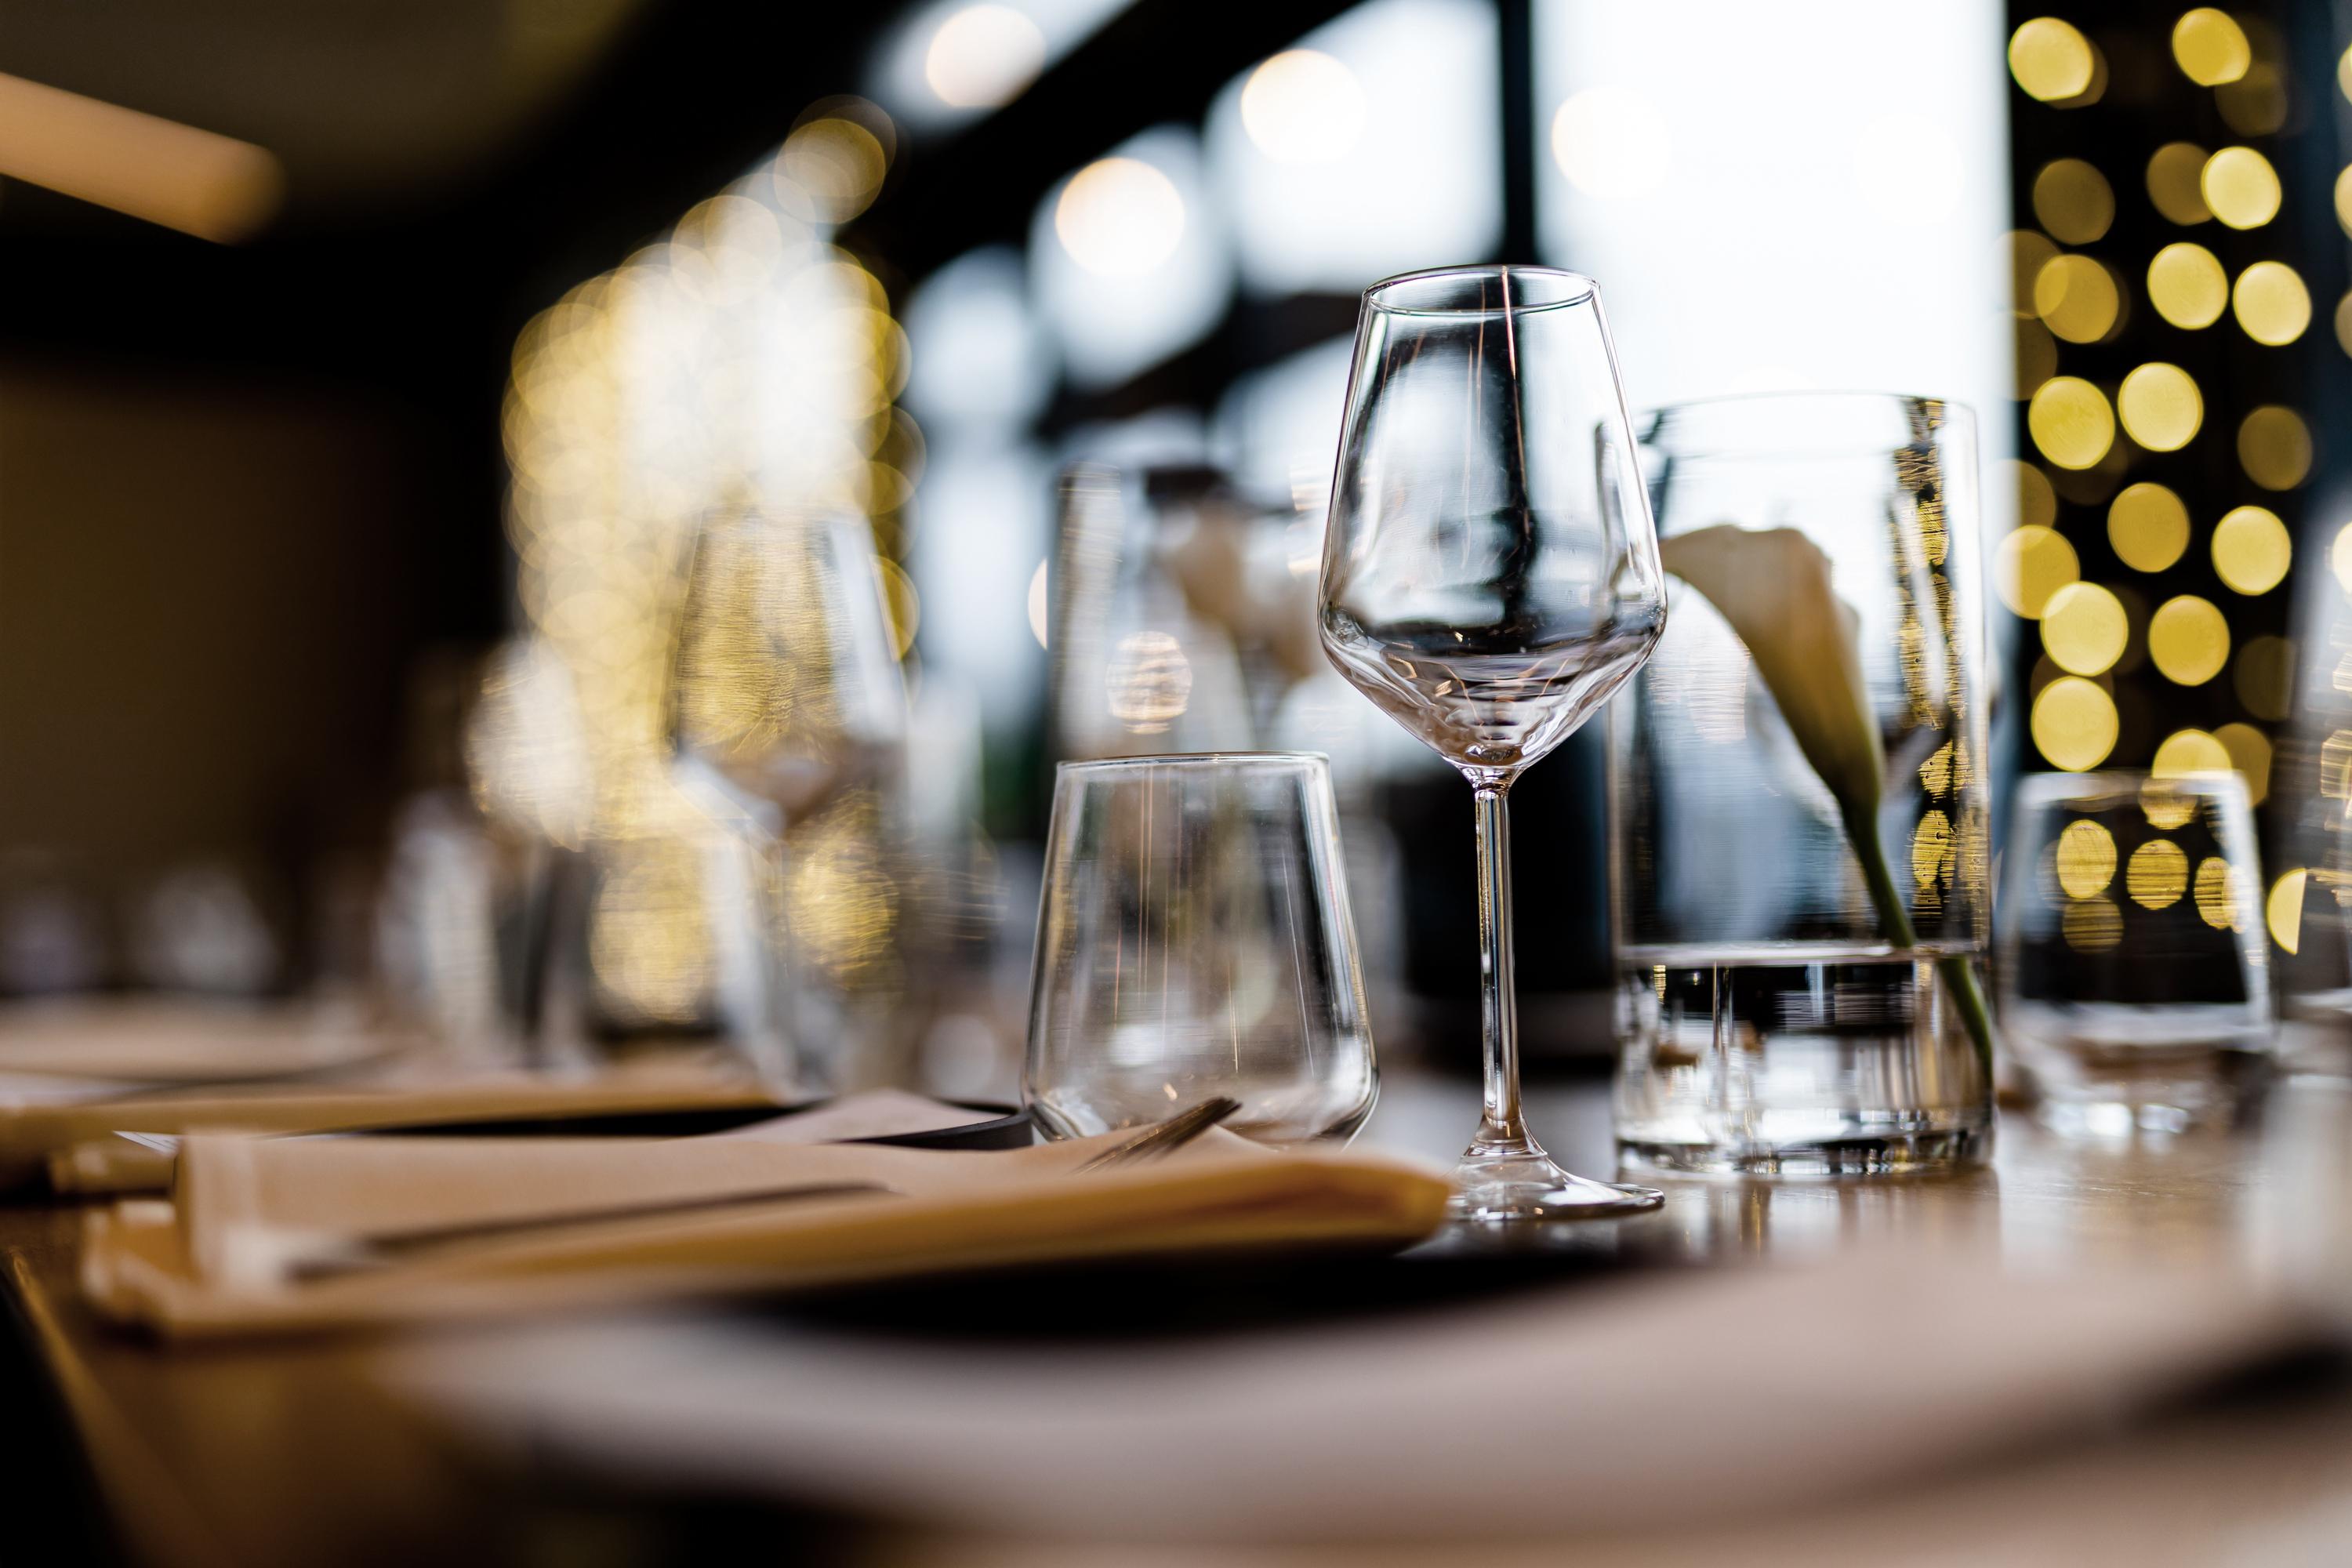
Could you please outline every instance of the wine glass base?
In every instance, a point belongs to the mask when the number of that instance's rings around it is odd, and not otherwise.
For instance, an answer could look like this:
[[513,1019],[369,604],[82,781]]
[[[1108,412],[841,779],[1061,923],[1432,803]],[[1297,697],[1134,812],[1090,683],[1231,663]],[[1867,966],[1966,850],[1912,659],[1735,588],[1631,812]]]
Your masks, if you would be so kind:
[[1454,1220],[1479,1224],[1541,1220],[1568,1220],[1615,1217],[1658,1209],[1664,1203],[1664,1193],[1650,1187],[1604,1183],[1570,1173],[1539,1150],[1502,1153],[1471,1152],[1455,1170],[1456,1193],[1449,1210]]

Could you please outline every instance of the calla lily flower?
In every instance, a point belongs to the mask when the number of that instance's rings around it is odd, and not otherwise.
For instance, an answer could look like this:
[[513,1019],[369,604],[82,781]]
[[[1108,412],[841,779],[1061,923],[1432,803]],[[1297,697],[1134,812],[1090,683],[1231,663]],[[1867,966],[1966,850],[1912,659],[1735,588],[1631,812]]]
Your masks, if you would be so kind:
[[[1904,894],[1887,872],[1876,817],[1884,788],[1885,754],[1861,667],[1858,615],[1833,592],[1830,561],[1812,541],[1795,529],[1750,531],[1726,524],[1696,531],[1661,542],[1662,564],[1713,604],[1746,647],[1803,755],[1834,796],[1886,940],[1899,949],[1912,949],[1917,942]],[[1974,970],[1963,954],[1939,957],[1937,966],[1988,1074],[1991,1069],[1993,1041],[1990,1016]]]
[[1811,539],[1794,529],[1751,531],[1726,524],[1709,527],[1662,541],[1660,556],[1666,570],[1699,592],[1717,609],[1745,646],[1801,751],[1848,816],[1874,810],[1882,795],[1885,757],[1862,672],[1857,614],[1833,592],[1830,560]]

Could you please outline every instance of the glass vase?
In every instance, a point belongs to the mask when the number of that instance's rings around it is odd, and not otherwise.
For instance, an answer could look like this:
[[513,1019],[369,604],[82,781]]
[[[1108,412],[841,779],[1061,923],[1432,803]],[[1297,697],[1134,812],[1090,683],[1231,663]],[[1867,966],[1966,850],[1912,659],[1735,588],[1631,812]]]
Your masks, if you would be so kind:
[[1981,966],[1989,933],[1989,820],[1975,442],[1969,411],[1930,398],[1803,394],[1727,399],[1675,406],[1636,421],[1669,578],[1669,626],[1654,657],[1610,711],[1609,787],[1620,1068],[1613,1106],[1621,1151],[1630,1163],[1669,1172],[1788,1175],[1857,1175],[1956,1168],[1987,1157],[1991,1128],[1990,1027]]

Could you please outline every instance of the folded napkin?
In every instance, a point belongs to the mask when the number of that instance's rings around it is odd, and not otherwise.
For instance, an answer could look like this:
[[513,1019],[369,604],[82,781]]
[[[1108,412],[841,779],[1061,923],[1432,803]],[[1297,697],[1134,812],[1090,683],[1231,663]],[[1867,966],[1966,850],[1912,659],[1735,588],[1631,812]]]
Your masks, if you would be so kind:
[[58,1192],[110,1193],[163,1189],[173,1171],[172,1136],[198,1128],[294,1133],[429,1122],[562,1118],[633,1111],[679,1111],[773,1105],[776,1094],[730,1062],[683,1053],[582,1077],[531,1074],[450,1061],[420,1045],[298,1006],[144,999],[18,1005],[0,1010],[0,1191],[49,1184]]
[[184,1140],[173,1200],[130,1200],[89,1216],[83,1281],[99,1311],[177,1337],[219,1336],[502,1314],[856,1280],[945,1268],[1274,1244],[1404,1245],[1431,1234],[1443,1221],[1450,1184],[1417,1164],[1318,1150],[1275,1153],[1220,1130],[1160,1161],[1078,1174],[1076,1167],[1126,1134],[998,1152],[790,1142],[790,1129],[677,1139],[278,1139],[199,1133]]

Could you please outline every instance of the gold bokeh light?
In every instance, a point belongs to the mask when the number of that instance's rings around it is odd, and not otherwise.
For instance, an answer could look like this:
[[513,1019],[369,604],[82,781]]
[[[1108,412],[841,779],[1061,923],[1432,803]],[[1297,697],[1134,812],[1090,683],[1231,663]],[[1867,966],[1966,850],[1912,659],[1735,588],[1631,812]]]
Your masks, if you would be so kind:
[[1239,108],[1245,133],[1268,159],[1285,164],[1319,164],[1338,162],[1353,151],[1360,140],[1366,119],[1366,97],[1353,72],[1330,55],[1313,49],[1289,49],[1267,58],[1252,72],[1242,92]]
[[2133,901],[2150,910],[2165,909],[2177,902],[2187,890],[2189,873],[2188,858],[2178,844],[2168,839],[2158,838],[2143,843],[2132,853],[2126,869],[2126,889]]
[[2281,346],[2297,340],[2308,327],[2313,309],[2307,289],[2295,270],[2281,261],[2268,260],[2252,263],[2240,274],[2232,292],[2232,310],[2241,327],[2255,342],[2271,346]]
[[2053,594],[2079,578],[2079,560],[2072,543],[2047,525],[2029,523],[2013,531],[1996,551],[1995,577],[1997,593],[2012,613],[2025,619],[2039,619]]
[[2093,952],[2112,950],[2119,944],[2123,932],[2122,914],[2110,899],[2101,896],[2071,902],[2062,916],[2061,930],[2068,946],[2079,952]]
[[2278,214],[2282,197],[2281,184],[2274,168],[2262,153],[2245,146],[2231,146],[2217,151],[2206,163],[2200,175],[2200,190],[2205,205],[2222,224],[2234,229],[2251,229],[2267,224]]
[[2253,61],[2251,47],[2242,27],[2226,13],[2212,7],[2199,7],[2183,14],[2173,26],[2171,47],[2176,63],[2190,80],[2203,87],[2217,87],[2240,80]]
[[2220,673],[2228,661],[2231,641],[2226,617],[2209,601],[2198,595],[2179,595],[2159,606],[2150,618],[2147,634],[2149,656],[2164,678],[2181,686],[2200,686]]
[[2036,446],[2053,464],[2067,469],[2087,469],[2098,464],[2111,447],[2115,434],[2115,416],[2105,394],[2089,382],[2075,376],[2054,376],[2036,390],[2028,406],[2028,426]]
[[2232,687],[2242,705],[2257,718],[2274,721],[2286,718],[2291,710],[2294,646],[2289,639],[2273,635],[2252,638],[2239,650],[2232,670]]
[[[2231,764],[2227,748],[2209,731],[2189,727],[2169,734],[2158,747],[2148,769],[2151,779],[2173,780],[2230,771]],[[2158,825],[2174,828],[2186,823],[2189,816],[2183,815]],[[2189,800],[2194,797],[2174,793],[2174,800]]]
[[2117,393],[2116,408],[2125,430],[2139,446],[2154,451],[2177,451],[2194,437],[2202,421],[2202,399],[2195,381],[2180,367],[2161,362],[2139,365],[2125,376]]
[[2094,343],[2112,332],[2119,315],[2121,298],[2114,277],[2105,267],[2087,256],[2069,254],[2053,257],[2036,276],[2032,296],[2035,311],[2052,333],[2072,343]]
[[2187,241],[2165,246],[2151,261],[2146,278],[2150,301],[2162,318],[2174,326],[2195,331],[2212,325],[2229,306],[2230,289],[2228,276],[2219,260],[2205,247]]
[[2239,721],[2222,725],[2213,731],[2213,737],[2226,752],[2231,767],[2243,778],[2250,804],[2260,805],[2267,796],[2273,751],[2268,737],[2252,725]]
[[2112,836],[2101,823],[2079,818],[2064,826],[2057,840],[2054,859],[2055,877],[2062,889],[2072,899],[2089,899],[2104,891],[2112,879],[2117,866],[2117,852]]
[[2061,158],[2045,164],[2035,177],[2031,192],[2032,206],[2043,229],[2063,244],[2080,246],[2095,243],[2105,235],[2115,216],[2115,200],[2109,183],[2095,166],[2079,158]]
[[2145,180],[2150,201],[2163,217],[2178,226],[2189,226],[2210,221],[2213,216],[2202,195],[2201,181],[2210,154],[2202,146],[2177,141],[2159,147],[2147,163]]
[[2306,894],[2308,869],[2298,868],[2283,873],[2273,883],[2266,902],[2266,922],[2273,940],[2284,951],[2291,954],[2298,952],[2303,908]]
[[2211,539],[2211,556],[2216,574],[2232,591],[2248,595],[2264,594],[2276,587],[2286,576],[2291,564],[2293,541],[2283,521],[2269,509],[2250,505],[2234,508],[2217,523]]
[[2239,925],[2236,891],[2237,875],[2228,861],[2219,856],[2207,858],[2199,864],[2194,880],[2194,900],[2200,917],[2213,929],[2235,931]]
[[2063,20],[2045,16],[2029,20],[2016,28],[2008,45],[2008,60],[2012,76],[2026,94],[2042,102],[2060,103],[2084,96],[2093,86],[2097,65],[2094,47],[2081,31]]
[[2332,573],[2342,588],[2348,594],[2352,594],[2352,523],[2347,523],[2338,530],[2332,542],[2330,552],[2330,565]]
[[2029,725],[2037,749],[2053,767],[2069,772],[2083,772],[2096,767],[2111,754],[2118,734],[2119,718],[2112,698],[2096,682],[2082,677],[2063,676],[2051,681],[2033,700]]
[[2175,492],[2161,484],[2143,481],[2126,487],[2111,502],[2108,514],[2108,538],[2119,559],[2135,571],[2152,573],[2168,569],[2185,552],[2191,530],[2186,508]]
[[2073,675],[2095,676],[2110,668],[2124,651],[2128,639],[2128,620],[2122,604],[2113,592],[2095,583],[2074,582],[2060,588],[2048,598],[2041,621],[2041,634],[2045,650],[2054,664]]
[[2292,409],[2277,405],[2266,405],[2252,410],[2241,423],[2236,445],[2241,466],[2254,484],[2275,492],[2294,489],[2308,476],[2315,455],[2310,431],[2302,417]]

